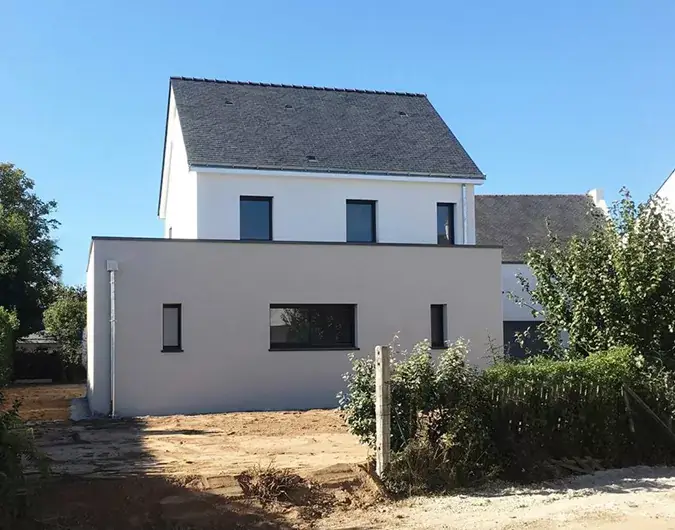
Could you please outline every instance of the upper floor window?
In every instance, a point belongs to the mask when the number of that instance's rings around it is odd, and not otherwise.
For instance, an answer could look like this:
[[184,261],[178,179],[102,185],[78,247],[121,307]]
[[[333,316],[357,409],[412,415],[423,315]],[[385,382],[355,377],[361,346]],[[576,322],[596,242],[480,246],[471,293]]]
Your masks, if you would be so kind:
[[240,240],[272,240],[272,197],[244,196],[240,196]]
[[347,214],[347,242],[376,242],[376,201],[362,200],[346,200]]
[[440,245],[455,245],[455,231],[454,214],[455,204],[451,203],[437,203],[437,243]]

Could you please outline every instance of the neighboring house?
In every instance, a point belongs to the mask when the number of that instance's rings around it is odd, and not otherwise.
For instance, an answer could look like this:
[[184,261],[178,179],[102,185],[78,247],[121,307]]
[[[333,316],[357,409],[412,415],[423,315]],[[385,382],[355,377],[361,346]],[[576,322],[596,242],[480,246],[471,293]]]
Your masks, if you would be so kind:
[[62,375],[62,370],[60,358],[60,345],[55,338],[44,330],[40,330],[17,340],[13,362],[13,370],[12,377],[16,380],[58,380]]
[[48,353],[56,353],[59,349],[59,345],[56,339],[45,330],[41,330],[33,333],[21,338],[16,341],[16,350],[28,353],[33,353],[37,351],[44,351]]
[[675,208],[675,169],[670,174],[665,180],[656,192],[655,195],[663,199],[673,208]]
[[424,95],[415,94],[171,78],[158,212],[165,225],[165,239],[94,237],[91,244],[87,277],[88,311],[87,339],[88,397],[93,412],[119,416],[263,409],[291,409],[336,406],[335,394],[344,388],[341,374],[349,370],[348,351],[366,355],[398,333],[405,347],[429,337],[435,348],[463,336],[471,342],[471,361],[482,363],[490,340],[502,342],[501,247],[475,245],[474,188],[485,181],[481,172]]
[[[599,212],[607,212],[607,207],[601,190],[594,189],[583,195],[479,195],[475,196],[476,239],[479,244],[502,246],[503,333],[505,349],[511,356],[522,357],[524,352],[514,339],[516,332],[523,332],[539,319],[532,315],[532,305],[529,297],[522,289],[518,276],[520,274],[529,281],[531,289],[536,285],[530,268],[524,263],[525,254],[532,248],[547,246],[547,225],[561,240],[567,240],[576,235],[582,235],[590,231]],[[512,293],[523,300],[526,304],[518,305],[507,293]]]

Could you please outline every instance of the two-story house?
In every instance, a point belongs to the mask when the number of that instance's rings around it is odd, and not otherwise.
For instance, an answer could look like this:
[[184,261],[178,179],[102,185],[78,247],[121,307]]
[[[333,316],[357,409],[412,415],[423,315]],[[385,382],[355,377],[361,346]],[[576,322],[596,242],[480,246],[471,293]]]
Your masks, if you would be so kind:
[[336,406],[335,394],[344,388],[341,375],[350,369],[347,353],[367,354],[397,334],[405,348],[427,337],[436,349],[460,337],[470,340],[472,362],[484,363],[488,344],[502,344],[501,247],[476,245],[475,188],[485,181],[482,173],[424,95],[416,94],[172,78],[170,82],[158,212],[164,223],[164,239],[93,237],[88,264],[88,397],[92,412],[118,416],[262,409],[299,409]]

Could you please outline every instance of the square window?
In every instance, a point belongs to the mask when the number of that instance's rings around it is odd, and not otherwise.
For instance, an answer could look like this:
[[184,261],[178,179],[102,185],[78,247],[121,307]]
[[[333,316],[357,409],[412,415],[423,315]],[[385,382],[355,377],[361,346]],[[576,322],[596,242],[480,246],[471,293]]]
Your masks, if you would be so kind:
[[272,197],[240,196],[240,240],[272,240]]
[[360,200],[346,200],[347,210],[347,242],[376,242],[376,201]]
[[451,203],[437,203],[437,241],[439,245],[455,245],[455,229],[454,216],[455,204]]

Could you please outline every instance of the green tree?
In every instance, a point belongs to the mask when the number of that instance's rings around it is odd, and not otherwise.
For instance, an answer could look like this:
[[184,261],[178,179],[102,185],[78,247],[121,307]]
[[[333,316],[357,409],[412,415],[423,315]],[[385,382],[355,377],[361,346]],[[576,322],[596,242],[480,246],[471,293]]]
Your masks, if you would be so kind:
[[0,306],[16,310],[20,323],[19,335],[24,335],[42,328],[42,312],[52,300],[54,295],[54,288],[62,271],[55,261],[59,249],[51,233],[60,224],[51,216],[57,207],[54,201],[43,201],[34,192],[34,181],[27,177],[23,171],[8,163],[0,163]]
[[[533,314],[542,316],[546,319],[535,331],[546,343],[549,353],[558,356],[587,354],[621,345],[632,346],[636,352],[652,358],[659,358],[675,366],[675,220],[671,212],[660,199],[653,197],[643,204],[637,204],[626,190],[622,190],[622,198],[613,204],[607,218],[600,221],[590,235],[561,241],[549,231],[548,246],[530,251],[525,259],[536,279],[536,285],[529,285],[525,278],[519,278],[524,289],[541,309],[533,308]],[[559,338],[568,335],[568,348],[564,350]]]
[[66,287],[60,286],[57,290],[58,296],[55,302],[50,305],[44,313],[44,322],[46,331],[53,336],[60,344],[63,362],[67,366],[82,365],[82,336],[86,321],[86,293],[83,287]]

